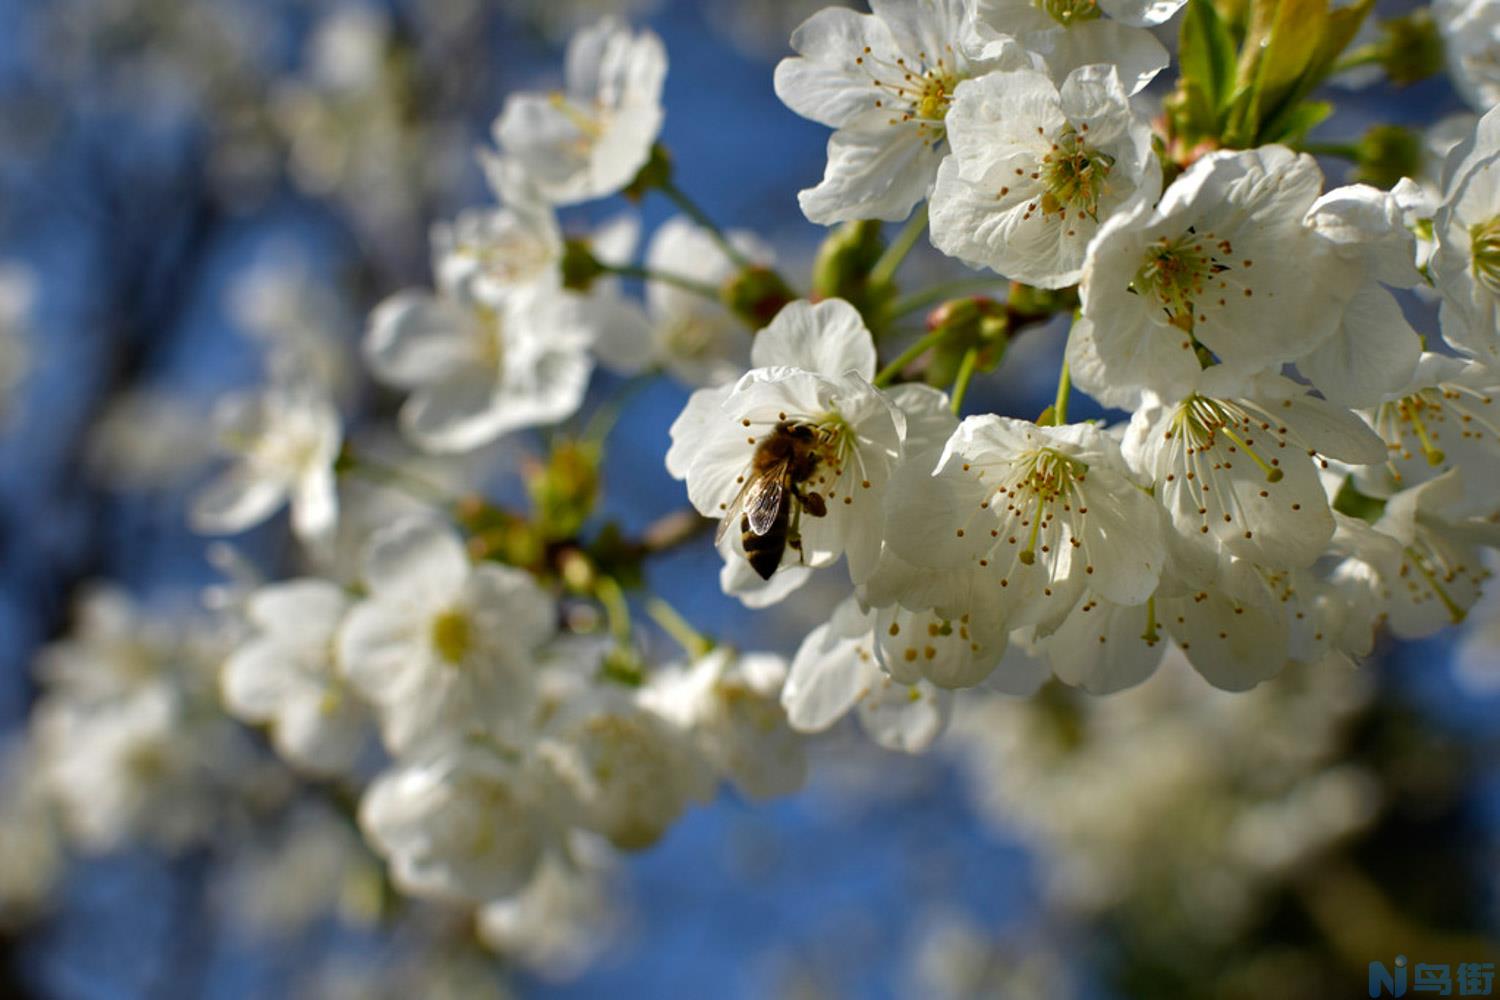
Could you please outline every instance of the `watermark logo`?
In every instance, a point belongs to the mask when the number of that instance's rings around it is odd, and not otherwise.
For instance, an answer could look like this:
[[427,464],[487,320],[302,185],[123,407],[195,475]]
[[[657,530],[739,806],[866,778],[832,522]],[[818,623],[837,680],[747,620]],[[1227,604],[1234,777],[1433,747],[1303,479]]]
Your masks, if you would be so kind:
[[1406,956],[1398,954],[1389,969],[1383,962],[1369,962],[1368,979],[1368,994],[1370,998],[1403,997],[1409,994],[1427,994],[1439,996],[1460,996],[1487,997],[1493,995],[1496,966],[1494,962],[1465,962],[1457,965],[1430,963],[1409,964]]

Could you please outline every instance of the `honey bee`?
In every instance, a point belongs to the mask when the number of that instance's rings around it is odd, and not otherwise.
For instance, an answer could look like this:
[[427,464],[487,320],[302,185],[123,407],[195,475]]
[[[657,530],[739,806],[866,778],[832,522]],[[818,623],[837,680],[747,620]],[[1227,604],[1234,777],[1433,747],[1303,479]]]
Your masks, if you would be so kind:
[[818,471],[823,433],[815,424],[784,419],[757,443],[751,462],[751,472],[738,494],[728,506],[716,534],[715,545],[720,543],[737,520],[747,561],[762,579],[769,579],[779,567],[788,547],[801,554],[800,518],[804,511],[811,517],[827,516],[825,497],[804,487]]

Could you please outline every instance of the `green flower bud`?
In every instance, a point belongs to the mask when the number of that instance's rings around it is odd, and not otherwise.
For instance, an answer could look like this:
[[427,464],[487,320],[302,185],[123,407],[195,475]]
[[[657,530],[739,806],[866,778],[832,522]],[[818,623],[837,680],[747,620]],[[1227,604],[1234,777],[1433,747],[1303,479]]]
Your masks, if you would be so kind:
[[1415,177],[1420,172],[1424,156],[1422,139],[1417,133],[1398,125],[1377,125],[1365,133],[1356,146],[1358,171],[1356,179],[1387,190],[1404,177]]
[[1380,45],[1382,53],[1381,64],[1390,80],[1399,85],[1414,83],[1442,72],[1445,65],[1444,43],[1430,12],[1424,8],[1405,16],[1384,21],[1380,26],[1384,37]]
[[753,265],[742,270],[728,280],[721,288],[720,297],[725,306],[757,330],[768,324],[784,306],[797,297],[776,271],[765,266]]

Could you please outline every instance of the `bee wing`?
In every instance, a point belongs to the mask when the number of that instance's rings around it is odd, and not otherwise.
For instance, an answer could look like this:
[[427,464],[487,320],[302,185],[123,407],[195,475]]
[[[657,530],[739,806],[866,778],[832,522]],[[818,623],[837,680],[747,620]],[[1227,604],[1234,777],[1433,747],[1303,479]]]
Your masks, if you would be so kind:
[[750,477],[726,509],[716,532],[715,545],[719,545],[732,529],[736,530],[742,515],[749,518],[752,532],[763,536],[773,524],[786,488],[787,465],[783,462],[763,473]]
[[763,536],[771,530],[784,503],[788,489],[787,464],[777,466],[752,482],[752,489],[746,491],[743,512],[748,519],[751,531],[755,534]]

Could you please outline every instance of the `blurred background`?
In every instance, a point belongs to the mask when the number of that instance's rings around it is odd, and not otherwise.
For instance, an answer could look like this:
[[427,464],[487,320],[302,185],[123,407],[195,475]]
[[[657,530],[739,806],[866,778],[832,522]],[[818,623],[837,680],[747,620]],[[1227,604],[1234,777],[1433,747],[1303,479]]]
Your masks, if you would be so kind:
[[[373,860],[337,816],[294,783],[254,735],[230,727],[208,738],[236,790],[172,805],[192,830],[91,851],[63,843],[44,818],[19,751],[0,766],[0,998],[401,997],[1364,997],[1368,963],[1500,961],[1500,603],[1489,601],[1453,636],[1383,649],[1357,673],[1295,671],[1244,696],[1216,692],[1175,662],[1138,690],[1097,700],[1052,685],[1027,701],[975,693],[940,746],[921,758],[886,753],[849,728],[818,740],[809,787],[789,799],[755,807],[725,794],[609,875],[607,895],[587,902],[587,945],[572,962],[530,962],[478,952],[450,915],[418,907],[391,921],[368,898]],[[113,641],[193,661],[192,617],[206,587],[222,602],[253,577],[285,574],[290,551],[284,517],[222,548],[187,532],[183,502],[211,468],[205,418],[215,399],[288,361],[348,374],[368,310],[386,294],[429,283],[429,226],[489,199],[474,156],[509,90],[556,86],[567,31],[613,11],[656,28],[669,50],[665,132],[682,184],[722,226],[751,228],[775,245],[786,273],[804,273],[824,232],[802,220],[794,194],[821,176],[827,131],[788,112],[772,93],[771,70],[811,0],[0,0],[0,476],[0,742],[21,735],[38,694],[37,651],[81,629],[68,654],[86,659]],[[747,647],[789,652],[841,595],[812,588],[773,612],[751,616],[714,587],[719,559],[706,542],[653,564],[651,584],[703,631]],[[684,502],[661,457],[687,391],[660,380],[627,403],[606,462],[606,515],[636,530]],[[1063,334],[1030,331],[971,397],[971,407],[1032,417],[1050,402]],[[1443,79],[1394,90],[1380,84],[1337,93],[1340,111],[1317,138],[1352,139],[1377,119],[1426,127],[1462,106]],[[522,435],[463,465],[434,466],[433,475],[505,494],[535,443]],[[350,378],[341,400],[355,424],[389,413],[390,402]],[[928,254],[903,273],[955,277],[953,265]],[[669,213],[650,200],[638,210],[646,237]],[[1419,330],[1436,328],[1429,305],[1411,301]]]

